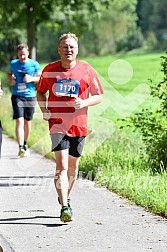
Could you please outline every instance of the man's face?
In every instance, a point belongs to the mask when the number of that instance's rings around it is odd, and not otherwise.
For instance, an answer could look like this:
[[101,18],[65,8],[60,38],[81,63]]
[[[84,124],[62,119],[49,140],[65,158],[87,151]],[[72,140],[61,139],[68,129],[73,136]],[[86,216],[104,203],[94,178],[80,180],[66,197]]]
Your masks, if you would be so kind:
[[29,55],[29,51],[25,48],[23,48],[23,49],[18,51],[17,54],[19,59],[21,63],[25,63],[27,60]]
[[68,39],[63,39],[60,43],[59,48],[58,46],[58,51],[60,55],[62,61],[73,61],[75,60],[78,53],[78,44],[75,40],[74,38],[66,38]]

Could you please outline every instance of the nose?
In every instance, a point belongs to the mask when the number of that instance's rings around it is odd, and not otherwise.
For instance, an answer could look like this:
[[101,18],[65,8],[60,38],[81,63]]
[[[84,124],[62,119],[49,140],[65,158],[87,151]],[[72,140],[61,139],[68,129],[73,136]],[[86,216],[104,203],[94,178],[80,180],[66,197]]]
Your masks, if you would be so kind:
[[68,45],[67,48],[67,50],[72,50],[72,47]]

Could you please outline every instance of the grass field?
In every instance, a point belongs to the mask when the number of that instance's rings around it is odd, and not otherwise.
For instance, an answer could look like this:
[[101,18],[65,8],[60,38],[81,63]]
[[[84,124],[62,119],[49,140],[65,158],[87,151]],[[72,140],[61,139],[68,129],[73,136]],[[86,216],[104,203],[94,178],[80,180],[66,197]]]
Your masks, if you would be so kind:
[[[147,54],[143,53],[134,54],[129,54],[81,59],[92,65],[96,70],[100,78],[104,91],[103,103],[99,105],[89,108],[89,127],[90,133],[87,138],[83,156],[80,163],[80,170],[84,176],[90,179],[95,179],[98,184],[107,187],[108,189],[127,197],[134,202],[145,207],[148,210],[161,215],[167,218],[167,186],[166,173],[152,174],[147,163],[147,157],[145,154],[145,161],[141,160],[140,156],[141,152],[145,153],[145,149],[138,133],[134,133],[132,129],[126,129],[120,130],[119,126],[123,123],[119,119],[127,118],[137,111],[141,110],[142,108],[156,106],[150,95],[150,78],[155,85],[161,80],[162,76],[160,63],[162,54],[158,53]],[[29,141],[29,145],[38,152],[52,159],[53,155],[50,151],[50,142],[47,123],[43,121],[37,105],[34,118],[31,136]],[[9,91],[4,87],[5,93],[1,100],[0,115],[3,124],[4,132],[15,139],[15,125],[12,119],[12,114]],[[3,85],[7,87],[8,83],[5,79],[5,74],[1,73]],[[43,69],[45,64],[41,64]],[[116,64],[117,69],[113,68]]]

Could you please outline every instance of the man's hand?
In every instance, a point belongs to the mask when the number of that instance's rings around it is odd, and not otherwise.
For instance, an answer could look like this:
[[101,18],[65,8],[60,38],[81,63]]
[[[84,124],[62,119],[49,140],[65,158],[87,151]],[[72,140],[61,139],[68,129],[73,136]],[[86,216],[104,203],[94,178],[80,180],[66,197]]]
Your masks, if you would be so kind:
[[80,98],[76,98],[74,102],[74,105],[75,109],[81,109],[85,107],[92,106],[100,103],[101,101],[102,103],[102,95],[92,95],[94,96],[90,96],[89,98],[83,100]]
[[24,79],[23,79],[25,83],[36,82],[38,82],[40,78],[41,73],[38,73],[33,76],[31,76],[27,74],[25,74]]
[[46,109],[47,110],[43,111],[43,119],[47,121],[49,121],[50,117],[51,119],[51,114],[50,110]]
[[29,83],[33,81],[33,77],[27,74],[25,74],[24,79],[23,79],[25,83]]
[[13,73],[10,77],[10,85],[13,86],[16,84],[16,78]]
[[74,105],[75,109],[80,109],[86,106],[86,100],[82,100],[81,98],[76,98],[74,102]]

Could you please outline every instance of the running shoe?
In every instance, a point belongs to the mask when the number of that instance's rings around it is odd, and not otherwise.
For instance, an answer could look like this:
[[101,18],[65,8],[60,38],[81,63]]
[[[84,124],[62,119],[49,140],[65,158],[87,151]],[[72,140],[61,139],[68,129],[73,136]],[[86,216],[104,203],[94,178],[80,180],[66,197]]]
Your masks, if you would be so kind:
[[65,223],[68,222],[72,221],[72,217],[71,212],[68,206],[63,206],[65,207],[62,207],[60,216],[60,220]]
[[18,157],[24,157],[25,151],[25,150],[22,146],[20,147],[19,148]]
[[30,157],[30,154],[27,143],[25,146],[24,144],[24,151],[25,149],[24,157]]
[[[71,204],[71,199],[69,197],[67,200],[67,205],[71,213],[71,217],[73,214]],[[59,198],[58,196],[58,201],[61,206],[61,203]]]

